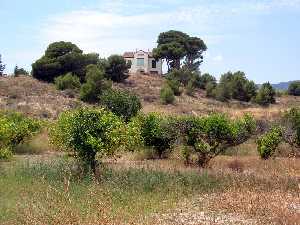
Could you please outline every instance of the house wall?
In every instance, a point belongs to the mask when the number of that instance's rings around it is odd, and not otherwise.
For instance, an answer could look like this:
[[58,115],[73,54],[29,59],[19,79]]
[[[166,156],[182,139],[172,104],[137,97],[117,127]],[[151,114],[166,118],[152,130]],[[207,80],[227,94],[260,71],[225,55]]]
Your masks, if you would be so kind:
[[[152,68],[152,61],[155,59],[151,57],[149,57],[149,54],[143,51],[136,51],[138,52],[134,53],[134,58],[125,58],[126,61],[131,61],[131,67],[129,70],[130,73],[144,72],[147,73],[156,73],[160,75],[162,75],[162,61],[160,60],[158,60],[156,64],[156,68]],[[137,63],[137,59],[139,58],[143,58],[144,60],[144,65],[142,66],[138,66]]]

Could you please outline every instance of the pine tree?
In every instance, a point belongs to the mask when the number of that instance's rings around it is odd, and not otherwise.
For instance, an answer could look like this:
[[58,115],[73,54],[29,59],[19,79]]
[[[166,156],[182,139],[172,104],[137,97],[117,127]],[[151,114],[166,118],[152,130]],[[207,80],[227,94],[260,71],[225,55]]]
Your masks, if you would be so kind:
[[0,53],[0,76],[3,76],[3,72],[5,68],[5,66],[2,62],[1,55]]

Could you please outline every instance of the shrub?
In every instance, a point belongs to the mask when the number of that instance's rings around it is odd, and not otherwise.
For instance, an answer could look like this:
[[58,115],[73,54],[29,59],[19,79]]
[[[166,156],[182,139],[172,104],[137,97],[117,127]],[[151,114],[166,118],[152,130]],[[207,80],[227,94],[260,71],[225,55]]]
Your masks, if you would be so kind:
[[29,75],[29,71],[28,73],[24,68],[20,68],[17,66],[15,66],[14,71],[14,76],[16,77],[20,75]]
[[116,90],[110,89],[112,90],[105,91],[102,95],[100,99],[101,99],[101,103],[103,104],[110,110],[115,114],[123,118],[127,121],[131,118],[137,115],[138,111],[140,110],[142,106],[139,97],[127,91]]
[[173,123],[172,119],[168,117],[164,117],[158,114],[153,113],[149,113],[151,114],[147,115],[142,118],[141,129],[141,135],[144,141],[144,144],[149,147],[153,147],[156,151],[159,157],[162,158],[163,154],[168,150],[170,150],[177,139],[178,137],[178,129],[175,129],[173,125],[176,123]]
[[104,78],[104,72],[101,70],[95,65],[89,65],[88,67],[87,65],[86,82],[81,86],[80,93],[80,99],[87,102],[94,102],[98,101],[101,94],[106,90],[110,89],[111,87],[111,83]]
[[300,109],[298,108],[291,108],[290,110],[286,112],[284,116],[285,128],[284,137],[285,135],[285,141],[288,142],[291,146],[295,146],[299,147],[300,145]]
[[168,78],[166,82],[166,83],[172,90],[175,96],[179,96],[183,93],[182,92],[180,85],[180,82],[177,80]]
[[193,96],[195,91],[194,80],[190,80],[187,85],[186,88],[186,94],[190,96]]
[[268,83],[264,83],[260,88],[255,98],[255,102],[258,104],[265,106],[268,106],[270,104],[274,104],[276,102],[275,97],[276,93],[274,89],[269,82]]
[[291,95],[296,96],[300,96],[300,81],[295,81],[291,83],[290,84],[288,88],[288,94]]
[[167,79],[176,80],[178,81],[185,86],[187,85],[189,81],[193,78],[195,78],[195,73],[192,72],[187,69],[174,69],[166,75],[166,77]]
[[205,88],[206,90],[206,96],[209,97],[215,97],[216,93],[216,88],[217,84],[213,82],[209,82],[206,86]]
[[0,77],[3,76],[3,72],[5,69],[6,65],[4,64],[3,64],[2,60],[2,56],[0,53]]
[[130,67],[130,65],[126,63],[125,59],[121,56],[117,55],[112,55],[107,59],[106,70],[106,75],[108,79],[110,79],[115,82],[122,82],[129,77],[128,70]]
[[68,73],[68,74],[60,76],[56,78],[55,79],[55,85],[58,90],[75,89],[80,88],[80,81],[78,77],[73,75],[71,74],[73,73]]
[[82,108],[76,110],[64,112],[60,115],[58,120],[54,127],[51,130],[50,134],[51,142],[60,149],[69,151],[72,150],[81,161],[95,173],[97,165],[96,154],[100,157],[106,155],[113,155],[118,148],[126,141],[125,132],[125,126],[122,121],[122,120],[112,113],[102,109],[96,109]]
[[40,124],[32,119],[26,117],[21,114],[12,112],[0,112],[0,145],[1,157],[7,158],[11,156],[13,151],[16,146],[32,136],[40,130]]
[[183,127],[183,132],[185,136],[186,144],[193,147],[194,150],[197,155],[197,162],[200,167],[206,167],[211,159],[215,157],[226,150],[228,147],[237,145],[242,143],[246,141],[251,135],[253,131],[254,120],[250,115],[245,115],[242,119],[238,120],[232,120],[228,119],[225,115],[221,114],[215,114],[205,117],[187,117],[182,119]]
[[82,50],[80,49],[74,44],[70,42],[62,42],[55,42],[49,45],[45,53],[42,57],[32,64],[32,76],[37,79],[49,82],[53,82],[55,78],[63,74],[66,74],[70,72],[79,77],[83,82],[86,71],[86,66],[92,64],[96,65],[99,61],[99,57],[98,54],[83,54]]
[[282,139],[282,130],[280,127],[274,126],[276,127],[272,127],[270,131],[260,137],[257,141],[257,149],[259,154],[262,159],[267,159],[272,156],[273,156],[279,144],[281,143]]
[[165,104],[173,104],[175,100],[174,92],[172,90],[169,86],[170,85],[166,85],[161,89],[160,94],[160,98],[162,103]]
[[214,95],[216,99],[216,100],[224,102],[229,100],[231,97],[230,88],[229,90],[228,85],[221,83],[223,84],[219,84],[214,91]]

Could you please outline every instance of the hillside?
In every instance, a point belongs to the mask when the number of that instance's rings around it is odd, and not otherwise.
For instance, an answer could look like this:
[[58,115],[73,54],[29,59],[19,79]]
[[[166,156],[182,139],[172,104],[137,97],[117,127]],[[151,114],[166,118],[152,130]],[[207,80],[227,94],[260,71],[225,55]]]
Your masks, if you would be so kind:
[[[176,101],[174,105],[161,105],[159,97],[160,89],[164,81],[162,77],[136,74],[130,76],[126,82],[121,84],[114,84],[115,87],[129,90],[135,93],[141,98],[144,112],[159,112],[167,114],[185,114],[204,115],[213,112],[222,112],[227,113],[232,117],[239,116],[246,112],[252,112],[257,118],[272,119],[276,118],[281,112],[288,108],[296,105],[300,105],[300,98],[289,96],[277,98],[277,104],[264,108],[254,104],[232,101],[228,103],[219,102],[213,99],[206,98],[204,90],[197,90],[193,98],[185,94],[179,97],[176,97]],[[20,111],[29,115],[40,118],[56,118],[60,112],[76,107],[83,103],[76,99],[73,93],[58,91],[55,89],[54,85],[38,81],[30,77],[20,76],[21,77],[0,78],[0,108]]]

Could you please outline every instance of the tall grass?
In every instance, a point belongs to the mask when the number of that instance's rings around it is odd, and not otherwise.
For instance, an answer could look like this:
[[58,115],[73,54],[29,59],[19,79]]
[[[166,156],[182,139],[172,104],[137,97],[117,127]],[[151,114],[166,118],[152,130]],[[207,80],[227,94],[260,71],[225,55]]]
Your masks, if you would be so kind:
[[204,172],[200,174],[196,172],[177,172],[175,173],[141,169],[115,169],[104,166],[101,170],[101,176],[96,178],[91,175],[87,175],[80,177],[74,175],[74,162],[67,159],[61,159],[48,162],[30,162],[17,164],[13,167],[2,170],[0,178],[0,224],[4,223],[11,224],[110,224],[114,222],[117,224],[126,222],[130,223],[153,213],[166,210],[175,206],[180,199],[193,195],[194,192],[200,193],[216,191],[222,187],[222,182],[217,178]]

